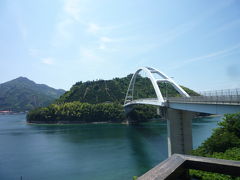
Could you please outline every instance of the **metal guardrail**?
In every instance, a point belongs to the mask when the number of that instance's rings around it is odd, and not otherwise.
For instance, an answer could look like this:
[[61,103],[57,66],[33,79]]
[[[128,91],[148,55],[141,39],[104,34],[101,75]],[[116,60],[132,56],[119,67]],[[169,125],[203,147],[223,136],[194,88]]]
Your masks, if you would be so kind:
[[240,94],[240,88],[235,88],[237,89],[226,89],[222,90],[206,91],[202,91],[196,92],[199,94],[203,96],[239,96]]
[[199,103],[218,104],[240,104],[240,89],[229,89],[225,90],[221,90],[211,91],[199,92],[200,95],[198,96],[184,97],[168,97],[166,100],[170,102],[174,102],[191,103]]
[[174,154],[169,158],[158,165],[144,174],[137,179],[140,180],[171,180],[182,179],[186,180],[190,179],[190,177],[188,171],[189,169],[193,169],[206,171],[211,172],[225,174],[233,176],[240,176],[240,161],[225,160],[221,159],[210,158],[195,156],[176,154]]
[[[183,97],[164,97],[164,99],[166,102],[170,102],[189,103],[197,103],[216,104],[235,104],[239,105],[240,103],[240,89],[228,89],[224,90],[208,91],[206,91],[198,92],[199,96]],[[158,99],[156,98],[142,98],[144,99],[128,100],[125,103],[125,104],[129,102],[135,102],[154,101],[158,101]]]
[[240,104],[240,96],[236,96],[230,95],[232,96],[192,96],[188,98],[186,97],[175,97],[167,98],[167,101],[171,102],[192,103],[200,103],[217,104]]

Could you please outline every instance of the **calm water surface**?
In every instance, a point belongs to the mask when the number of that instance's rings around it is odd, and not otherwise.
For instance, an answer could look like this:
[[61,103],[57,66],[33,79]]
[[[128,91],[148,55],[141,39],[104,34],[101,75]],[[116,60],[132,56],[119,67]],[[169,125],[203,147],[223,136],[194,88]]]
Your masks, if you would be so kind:
[[[23,180],[123,180],[127,179],[131,180],[133,175],[140,175],[167,158],[167,133],[166,122],[156,121],[138,125],[133,125],[129,126],[120,124],[92,124],[70,125],[27,125],[25,119],[25,115],[0,115],[0,180],[20,180],[21,176]],[[195,149],[204,140],[211,135],[212,129],[216,127],[217,122],[220,121],[221,117],[213,117],[209,118],[201,118],[193,120],[193,144]]]

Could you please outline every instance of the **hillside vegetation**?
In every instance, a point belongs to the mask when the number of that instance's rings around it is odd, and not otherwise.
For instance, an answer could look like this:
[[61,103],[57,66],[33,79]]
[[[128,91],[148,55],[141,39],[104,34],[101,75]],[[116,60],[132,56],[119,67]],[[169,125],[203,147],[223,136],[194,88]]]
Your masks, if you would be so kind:
[[[125,115],[123,109],[123,104],[126,92],[132,75],[128,75],[127,77],[121,78],[115,78],[111,80],[102,80],[82,82],[78,82],[68,91],[55,101],[55,103],[47,107],[43,108],[36,109],[30,112],[27,117],[28,122],[35,123],[54,123],[97,122],[119,122],[125,120]],[[136,80],[134,95],[134,98],[148,98],[156,96],[153,88],[149,79],[139,76]],[[158,117],[156,114],[156,107],[143,105],[138,105],[129,115],[133,119],[138,122],[145,121],[149,119]],[[159,84],[160,88],[162,91],[163,95],[172,96],[180,96],[173,87],[167,84]],[[187,88],[183,87],[189,94],[194,95],[198,94]]]
[[31,110],[38,107],[43,107],[53,103],[53,101],[65,92],[64,90],[57,90],[46,85],[42,84],[37,84],[34,82],[24,77],[19,77],[19,78],[0,84],[0,111],[3,110],[8,110],[17,112],[22,111],[26,111]]
[[[240,111],[239,113],[231,114],[226,114],[223,120],[224,121],[219,122],[218,125],[219,127],[214,130],[211,136],[205,141],[195,150],[193,152],[194,155],[209,157],[217,158],[221,159],[236,160],[240,161]],[[203,171],[192,170],[191,173],[194,177],[205,180],[240,180],[240,178],[214,173],[203,172]]]
[[[120,78],[115,78],[111,80],[102,80],[82,82],[81,81],[72,86],[72,88],[60,97],[56,102],[59,103],[69,102],[76,101],[85,102],[93,104],[107,102],[117,102],[123,104],[126,93],[132,76],[131,74],[126,77]],[[151,98],[156,97],[155,92],[151,83],[150,79],[139,76],[138,75],[135,85],[134,98]],[[175,96],[179,96],[178,92],[174,89],[171,85],[163,83],[158,83],[163,96],[173,97]],[[198,94],[192,90],[188,88],[181,86],[186,92],[193,96]]]

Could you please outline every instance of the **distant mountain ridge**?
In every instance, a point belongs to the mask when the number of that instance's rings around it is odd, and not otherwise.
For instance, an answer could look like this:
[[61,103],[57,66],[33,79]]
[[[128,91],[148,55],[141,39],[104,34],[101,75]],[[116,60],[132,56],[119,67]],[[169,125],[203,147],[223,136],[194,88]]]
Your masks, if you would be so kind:
[[38,84],[31,80],[25,77],[19,77],[13,80],[0,84],[0,111],[7,110],[20,112],[18,111],[27,111],[35,108],[40,107],[46,106],[52,103],[56,99],[62,95],[65,91],[66,90],[59,89],[55,89],[44,84]]

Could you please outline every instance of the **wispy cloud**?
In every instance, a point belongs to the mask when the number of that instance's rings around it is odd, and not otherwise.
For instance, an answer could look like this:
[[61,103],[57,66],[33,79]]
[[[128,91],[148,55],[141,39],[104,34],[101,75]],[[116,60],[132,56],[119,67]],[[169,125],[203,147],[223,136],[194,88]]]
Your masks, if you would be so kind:
[[55,60],[51,57],[45,57],[47,58],[42,58],[41,61],[42,63],[47,65],[51,65],[55,64]]
[[89,23],[87,26],[87,32],[95,34],[99,32],[102,28],[103,27],[101,27],[95,23]]
[[59,15],[61,20],[56,23],[56,28],[53,39],[51,44],[55,47],[61,46],[62,45],[69,41],[71,41],[74,35],[73,35],[72,31],[74,27],[74,25],[81,23],[81,16],[82,10],[81,1],[79,0],[65,0],[63,4],[62,11],[60,15]]
[[71,18],[75,21],[79,21],[80,19],[80,14],[82,10],[80,6],[81,1],[79,0],[65,0],[64,6],[63,8],[65,13]]
[[180,63],[176,65],[174,65],[169,69],[178,69],[189,64],[194,63],[199,61],[214,60],[217,58],[225,57],[228,56],[233,55],[231,54],[238,52],[236,51],[240,50],[240,43],[239,43],[235,45],[222,50],[210,53],[209,54],[196,57],[185,60]]
[[[86,18],[86,14],[91,10],[87,0],[64,0],[62,6],[62,10],[59,16],[60,20],[56,24],[55,28],[56,28],[53,39],[52,38],[51,44],[55,47],[59,47],[66,46],[70,45],[74,43],[76,47],[77,42],[79,46],[84,47],[82,46],[88,47],[90,43],[91,45],[90,49],[101,50],[111,50],[107,47],[110,43],[117,42],[115,37],[114,40],[108,36],[113,36],[112,32],[122,26],[123,25],[102,25],[101,23],[97,23],[89,20],[90,18]],[[89,38],[91,40],[87,42],[86,41],[72,42],[77,37],[83,39]],[[75,32],[81,32],[78,34]]]
[[[159,46],[162,46],[166,44],[174,41],[180,37],[181,37],[189,32],[193,30],[206,21],[206,19],[207,19],[212,16],[216,13],[227,7],[235,2],[234,0],[228,0],[217,4],[215,7],[211,8],[205,12],[202,13],[201,16],[200,16],[196,18],[191,21],[180,24],[176,26],[169,30],[165,33],[160,34],[157,39],[159,42]],[[230,25],[230,24],[227,26],[231,26],[234,24]],[[237,23],[239,22],[234,22]]]
[[55,47],[60,46],[62,44],[63,44],[67,41],[68,41],[72,39],[72,35],[70,29],[71,29],[71,25],[75,22],[71,19],[66,19],[64,20],[63,20],[57,23],[56,27],[56,31],[52,45]]
[[100,37],[99,40],[99,49],[104,50],[108,49],[107,48],[107,47],[110,43],[117,42],[117,40],[115,40],[115,39],[103,36],[104,37]]
[[223,33],[222,32],[230,30],[234,28],[239,28],[240,23],[240,19],[236,19],[234,20],[233,20],[222,25],[215,29],[211,32],[208,34],[207,33],[207,37],[213,36],[219,33]]
[[100,54],[98,53],[96,49],[90,48],[80,48],[80,61],[78,61],[82,64],[90,66],[93,65],[97,65],[99,63],[103,63],[104,61]]
[[159,41],[159,46],[161,46],[173,41],[190,31],[195,28],[198,24],[199,23],[195,21],[191,21],[191,22],[184,23],[177,26],[165,33],[160,34],[158,39]]
[[19,29],[23,39],[26,40],[28,35],[28,30],[25,24],[20,20],[19,19],[17,23],[19,28]]
[[19,5],[17,1],[9,1],[10,8],[11,8],[14,13],[13,14],[14,18],[15,16],[16,24],[17,26],[21,35],[23,40],[26,40],[28,35],[28,31],[29,31],[27,27],[25,20],[24,22],[23,10],[20,5]]
[[97,23],[93,22],[83,22],[83,23],[86,27],[86,31],[89,33],[91,33],[95,35],[100,34],[108,34],[115,30],[116,30],[123,27],[125,25],[101,25]]
[[31,48],[29,49],[28,50],[28,55],[32,57],[38,57],[40,54],[40,50],[39,49]]

